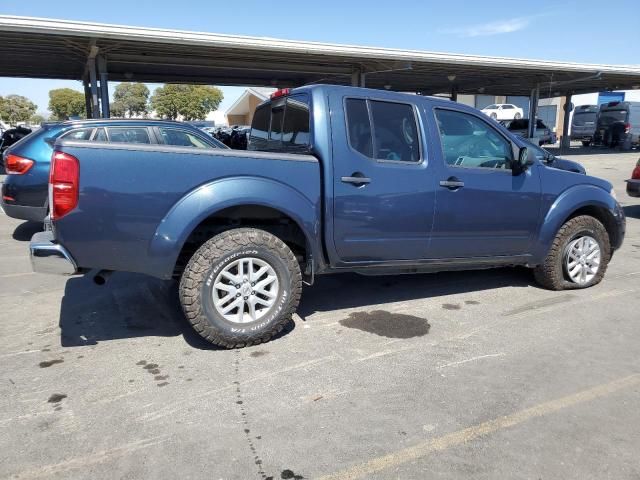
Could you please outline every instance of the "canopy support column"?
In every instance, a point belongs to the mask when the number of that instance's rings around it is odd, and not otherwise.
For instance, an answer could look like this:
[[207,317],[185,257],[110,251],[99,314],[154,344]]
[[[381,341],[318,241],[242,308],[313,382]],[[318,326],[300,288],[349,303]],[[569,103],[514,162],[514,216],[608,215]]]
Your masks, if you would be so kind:
[[569,132],[570,120],[570,116],[572,109],[572,102],[571,104],[572,94],[567,94],[564,99],[564,104],[562,132],[561,142],[560,146],[561,150],[568,150],[570,147],[570,136]]
[[530,100],[529,115],[529,119],[527,137],[529,139],[534,139],[536,126],[537,110],[539,98],[539,86],[535,86],[537,87],[531,91]]
[[101,103],[102,107],[102,118],[110,118],[110,108],[108,86],[108,81],[107,64],[106,59],[102,56],[97,56],[97,63],[100,80]]

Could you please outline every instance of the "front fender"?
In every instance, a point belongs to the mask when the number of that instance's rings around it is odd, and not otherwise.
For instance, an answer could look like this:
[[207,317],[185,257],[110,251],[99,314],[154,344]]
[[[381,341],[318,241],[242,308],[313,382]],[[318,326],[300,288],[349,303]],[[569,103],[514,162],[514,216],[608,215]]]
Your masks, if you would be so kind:
[[551,205],[542,221],[533,255],[536,265],[543,262],[558,231],[571,215],[579,209],[587,207],[597,207],[605,210],[612,218],[618,227],[624,229],[624,215],[618,203],[608,192],[601,188],[593,185],[577,185],[566,190],[559,195]]
[[156,276],[163,278],[170,278],[179,254],[188,237],[200,223],[213,214],[230,207],[246,205],[260,205],[278,210],[292,218],[303,231],[314,258],[318,258],[320,233],[320,199],[319,190],[310,198],[292,187],[274,180],[260,177],[231,177],[217,180],[200,186],[187,194],[176,203],[162,220],[151,241],[149,248],[149,258]]

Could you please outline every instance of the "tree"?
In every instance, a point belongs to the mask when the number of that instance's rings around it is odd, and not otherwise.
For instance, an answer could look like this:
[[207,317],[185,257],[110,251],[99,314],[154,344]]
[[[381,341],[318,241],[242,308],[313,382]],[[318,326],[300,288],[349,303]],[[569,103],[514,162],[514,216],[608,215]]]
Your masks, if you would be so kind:
[[27,97],[12,94],[5,97],[0,97],[0,118],[11,124],[15,124],[18,122],[25,122],[37,111],[37,105],[30,101]]
[[[148,100],[150,92],[146,85],[142,83],[122,83],[116,86],[113,97],[114,101],[112,105],[112,114],[115,116],[125,116],[128,114],[129,118],[135,115],[146,114],[148,111]],[[114,114],[118,111],[118,115]]]
[[29,122],[32,125],[39,125],[43,122],[47,120],[46,119],[43,115],[37,114],[35,114],[30,117]]
[[197,85],[188,85],[168,84],[164,86],[157,88],[150,100],[151,107],[155,110],[158,115],[164,118],[175,119],[180,115],[185,120],[204,120],[209,112],[217,109],[223,98],[222,92],[216,87]]
[[125,117],[126,111],[123,104],[119,102],[111,102],[110,105],[110,113],[111,117]]
[[85,98],[83,93],[69,88],[52,89],[49,93],[49,109],[52,113],[53,118],[60,120],[66,120],[74,116],[86,117]]

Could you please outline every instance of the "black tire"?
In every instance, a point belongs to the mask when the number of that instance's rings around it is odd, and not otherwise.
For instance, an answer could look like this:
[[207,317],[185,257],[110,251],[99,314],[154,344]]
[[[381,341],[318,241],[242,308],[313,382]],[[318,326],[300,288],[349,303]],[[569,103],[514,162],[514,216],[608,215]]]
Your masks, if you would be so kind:
[[[551,290],[561,290],[587,288],[597,284],[602,280],[611,257],[611,248],[608,233],[600,221],[593,217],[584,215],[575,217],[566,222],[558,231],[544,262],[534,269],[534,277],[541,286]],[[571,241],[583,234],[587,234],[594,238],[600,247],[601,255],[601,261],[599,269],[593,279],[584,285],[577,284],[568,279],[564,267],[564,258],[567,247]]]
[[582,141],[582,145],[585,147],[589,147],[591,143],[591,141]]
[[521,119],[522,117],[523,116],[519,113],[515,113],[514,118],[515,119]]
[[[179,296],[185,316],[197,332],[210,343],[227,348],[237,348],[266,342],[283,330],[297,308],[300,299],[302,287],[302,278],[298,261],[287,245],[275,236],[265,231],[253,228],[240,228],[226,231],[210,239],[197,250],[188,263],[180,279]],[[214,280],[219,272],[228,264],[243,257],[253,257],[268,263],[275,271],[280,287],[276,301],[262,317],[255,321],[247,323],[237,323],[229,321],[214,308],[212,293]]]
[[497,120],[497,114],[495,113],[491,113],[490,115],[490,119],[491,118],[495,120]]

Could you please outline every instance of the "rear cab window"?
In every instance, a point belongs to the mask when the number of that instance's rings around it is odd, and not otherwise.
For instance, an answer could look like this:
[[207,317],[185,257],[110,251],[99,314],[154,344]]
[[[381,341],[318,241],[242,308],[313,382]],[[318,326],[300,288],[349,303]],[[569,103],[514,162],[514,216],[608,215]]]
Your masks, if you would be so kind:
[[280,97],[259,106],[255,112],[249,137],[248,150],[290,153],[308,153],[310,142],[310,98],[306,93],[294,94],[284,97]]

